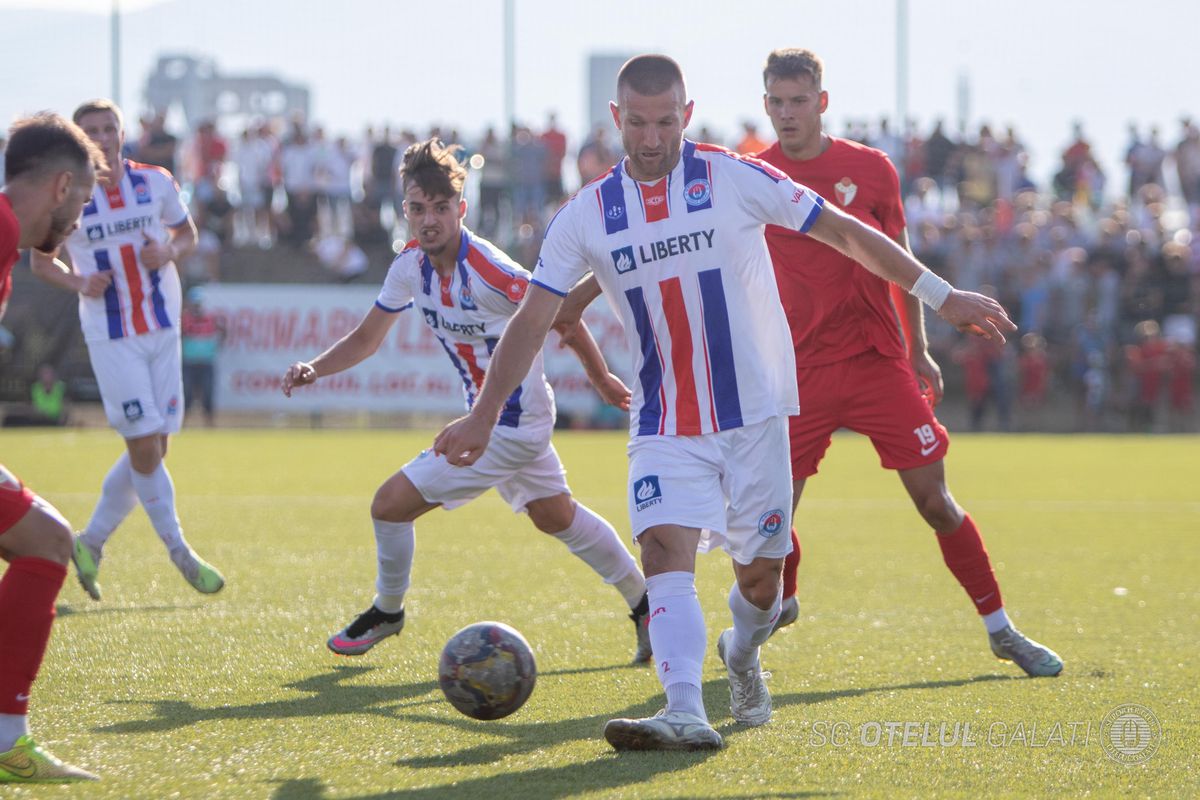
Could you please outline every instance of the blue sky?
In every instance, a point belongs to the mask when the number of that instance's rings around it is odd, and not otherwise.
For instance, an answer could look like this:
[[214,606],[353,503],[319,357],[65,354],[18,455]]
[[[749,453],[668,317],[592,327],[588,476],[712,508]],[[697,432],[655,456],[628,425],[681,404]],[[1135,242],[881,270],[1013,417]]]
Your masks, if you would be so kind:
[[[960,75],[970,87],[970,119],[1001,127],[1013,122],[1033,152],[1035,176],[1049,175],[1076,119],[1082,119],[1103,161],[1117,181],[1128,121],[1160,124],[1167,144],[1176,141],[1180,115],[1200,116],[1200,93],[1193,81],[1200,72],[1200,4],[1178,0],[1145,0],[1134,5],[1063,0],[985,4],[955,0],[909,0],[909,109],[925,128],[936,116],[956,120]],[[464,0],[422,4],[390,0],[344,0],[336,4],[306,0],[123,0],[122,101],[131,112],[139,110],[142,83],[160,52],[183,52],[210,56],[228,72],[273,72],[313,88],[314,118],[335,131],[357,133],[368,122],[390,121],[420,127],[437,120],[472,132],[503,119],[501,0]],[[662,51],[679,59],[688,77],[698,121],[731,135],[744,118],[770,131],[761,109],[761,65],[769,49],[781,46],[809,46],[825,58],[831,129],[840,134],[844,119],[895,114],[895,0],[843,2],[688,2],[517,0],[516,115],[537,125],[554,108],[570,134],[583,132],[587,54]],[[83,98],[110,94],[108,20],[109,0],[0,0],[0,67],[12,80],[0,98],[0,121],[45,107],[68,111]]]

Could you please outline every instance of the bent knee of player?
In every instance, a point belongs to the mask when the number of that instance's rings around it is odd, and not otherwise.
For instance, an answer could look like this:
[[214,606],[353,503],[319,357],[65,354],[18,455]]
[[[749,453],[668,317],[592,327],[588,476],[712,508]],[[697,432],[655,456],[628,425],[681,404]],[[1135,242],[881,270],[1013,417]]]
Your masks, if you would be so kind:
[[538,530],[551,535],[563,532],[570,527],[574,519],[575,511],[574,504],[569,495],[561,494],[552,497],[535,500],[526,505],[526,509],[531,521]]
[[424,499],[403,473],[398,473],[381,484],[373,498],[370,511],[372,519],[388,522],[409,522],[415,520],[429,504]]
[[774,604],[780,589],[784,559],[774,559],[758,558],[749,565],[742,565],[737,568],[736,575],[739,589],[747,601],[760,609],[769,609]]
[[953,531],[961,525],[963,512],[947,491],[932,491],[916,499],[916,507],[923,518],[937,533],[948,533]]
[[12,557],[29,557],[45,559],[63,565],[69,564],[73,547],[72,532],[68,524],[54,509],[39,498],[21,520],[7,532],[3,543],[6,554]]

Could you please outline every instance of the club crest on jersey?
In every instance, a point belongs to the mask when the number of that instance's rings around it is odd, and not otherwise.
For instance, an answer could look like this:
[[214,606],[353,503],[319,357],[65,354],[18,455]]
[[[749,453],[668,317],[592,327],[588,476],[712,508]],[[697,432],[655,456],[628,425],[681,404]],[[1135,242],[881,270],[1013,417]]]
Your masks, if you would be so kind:
[[633,271],[637,265],[633,252],[632,244],[610,252],[613,260],[614,266],[618,274],[624,274]]
[[648,475],[634,480],[634,488],[635,508],[639,512],[662,502],[662,492],[657,475]]
[[105,235],[102,225],[96,224],[98,225],[90,225],[86,227],[86,234],[89,242],[95,242],[103,239]]
[[127,421],[132,422],[142,419],[144,414],[140,401],[136,400],[124,401],[122,403],[123,413]]
[[460,289],[459,298],[461,308],[465,310],[477,310],[477,307],[474,302],[469,285],[464,283]]
[[689,207],[697,208],[704,205],[710,201],[711,193],[709,181],[705,178],[697,178],[687,183],[684,193],[685,201]]
[[152,200],[148,186],[144,183],[139,182],[134,185],[134,190],[136,203],[140,205],[150,204]]
[[434,309],[423,308],[422,310],[426,322],[431,328],[436,330],[439,326],[437,313]]
[[833,186],[840,205],[844,207],[851,204],[856,195],[858,188],[849,177],[844,177]]
[[782,509],[773,509],[761,515],[758,524],[758,533],[765,538],[771,538],[777,535],[783,528],[785,518]]
[[606,217],[611,220],[616,221],[622,219],[625,215],[625,210],[623,206],[614,204],[608,208],[605,212]]
[[169,400],[167,406],[167,416],[175,416],[178,412],[178,396],[172,396]]
[[506,293],[510,301],[514,303],[520,303],[525,295],[527,284],[520,280],[514,278],[507,287]]

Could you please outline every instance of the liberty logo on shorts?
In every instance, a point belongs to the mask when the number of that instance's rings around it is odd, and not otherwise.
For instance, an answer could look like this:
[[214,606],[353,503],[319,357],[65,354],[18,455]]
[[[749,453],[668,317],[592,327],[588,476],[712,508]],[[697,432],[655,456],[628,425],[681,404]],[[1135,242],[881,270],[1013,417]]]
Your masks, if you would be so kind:
[[634,481],[635,509],[639,512],[662,502],[662,493],[657,475],[648,475]]
[[142,418],[144,414],[140,401],[136,400],[124,401],[122,404],[124,415],[127,421],[132,422],[136,421]]
[[633,271],[637,266],[633,251],[633,247],[629,245],[610,252],[613,260],[615,268],[618,274],[624,274]]
[[782,529],[784,524],[784,512],[780,509],[772,509],[761,516],[758,523],[758,533],[765,538],[771,538],[778,534]]
[[436,330],[439,326],[437,313],[434,309],[423,308],[422,310],[427,324],[432,328]]

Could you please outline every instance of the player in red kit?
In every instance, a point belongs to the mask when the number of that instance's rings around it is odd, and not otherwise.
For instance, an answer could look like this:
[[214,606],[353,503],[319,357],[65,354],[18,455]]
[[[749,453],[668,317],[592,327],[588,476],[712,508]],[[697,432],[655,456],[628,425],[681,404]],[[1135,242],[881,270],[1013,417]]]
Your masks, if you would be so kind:
[[[65,579],[72,549],[72,530],[56,509],[33,493],[0,464],[0,555],[9,564],[0,582],[0,783],[55,782],[96,779],[95,774],[67,765],[39,746],[29,735],[27,712],[31,689],[45,653],[55,615],[55,601]],[[22,249],[33,247],[52,252],[78,225],[81,209],[93,190],[96,167],[104,163],[101,153],[78,127],[57,115],[45,113],[18,121],[11,129],[5,156],[6,183],[0,191],[0,317],[4,312],[12,286],[11,271]],[[92,282],[87,291],[103,292],[100,282]]]
[[[789,418],[794,508],[831,442],[831,434],[842,426],[869,436],[885,468],[896,470],[919,512],[935,532],[946,564],[971,598],[986,627],[994,655],[1015,662],[1031,676],[1057,675],[1064,665],[1056,653],[1019,633],[1007,616],[984,543],[972,518],[953,500],[946,483],[943,464],[949,437],[931,409],[943,394],[940,369],[927,352],[921,303],[910,295],[901,295],[913,347],[907,351],[888,282],[861,268],[855,261],[809,236],[768,225],[766,237],[795,346],[801,414]],[[764,69],[764,105],[779,141],[758,155],[848,214],[909,249],[897,172],[883,152],[824,133],[821,118],[828,105],[828,93],[821,89],[823,62],[809,50],[784,49],[771,52]],[[793,555],[785,562],[783,610],[777,628],[795,621],[799,610],[795,597],[799,547],[793,530]],[[923,398],[921,383],[927,387],[932,403]]]

